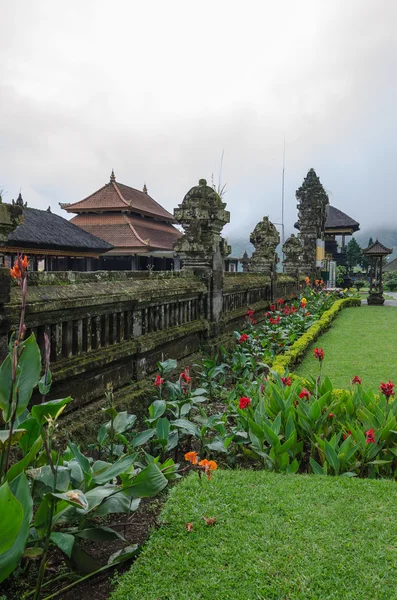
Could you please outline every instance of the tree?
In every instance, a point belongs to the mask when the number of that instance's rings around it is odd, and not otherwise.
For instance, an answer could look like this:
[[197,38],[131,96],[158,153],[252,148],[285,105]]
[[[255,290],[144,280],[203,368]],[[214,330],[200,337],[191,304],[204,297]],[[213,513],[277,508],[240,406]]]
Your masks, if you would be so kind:
[[[362,259],[361,264],[362,268],[365,270],[367,277],[368,275],[368,274],[370,263],[370,259],[364,254],[362,254]],[[370,237],[368,242],[368,246],[367,247],[371,246],[373,244],[373,240],[372,237]]]
[[355,238],[352,238],[349,242],[346,249],[346,255],[348,270],[350,274],[355,266],[362,264],[362,252],[361,248]]

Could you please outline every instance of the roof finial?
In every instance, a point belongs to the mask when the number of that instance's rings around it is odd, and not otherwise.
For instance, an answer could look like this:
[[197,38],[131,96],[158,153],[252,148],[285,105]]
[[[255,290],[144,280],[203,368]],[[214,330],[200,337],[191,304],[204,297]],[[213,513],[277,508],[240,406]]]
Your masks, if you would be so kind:
[[24,203],[21,193],[21,191],[20,190],[17,200],[15,202],[13,201],[14,204],[19,206],[22,207],[22,208],[27,206],[27,203]]
[[113,168],[111,173],[110,180],[111,183],[116,181],[115,174],[114,175],[114,171]]
[[145,184],[144,182],[143,191],[146,195],[148,192],[147,188],[146,183]]

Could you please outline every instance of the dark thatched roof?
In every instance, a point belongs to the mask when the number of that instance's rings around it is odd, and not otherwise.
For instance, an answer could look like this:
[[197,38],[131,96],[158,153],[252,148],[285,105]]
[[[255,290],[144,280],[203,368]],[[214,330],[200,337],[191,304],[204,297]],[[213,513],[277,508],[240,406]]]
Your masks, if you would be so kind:
[[362,250],[362,253],[368,256],[384,256],[392,253],[393,249],[388,248],[381,243],[377,238],[376,241],[366,249]]
[[93,251],[99,254],[107,251],[113,248],[111,244],[85,231],[58,215],[50,212],[32,208],[23,208],[23,223],[16,228],[8,237],[8,246],[34,248],[68,250],[77,250],[81,252],[86,252]]
[[[333,206],[328,205],[328,211],[327,218],[325,224],[325,232],[329,231],[332,235],[333,230],[341,230],[351,229],[352,233],[358,231],[360,228],[359,223],[343,212]],[[294,227],[298,230],[300,229],[299,222],[294,223]]]
[[354,232],[359,230],[359,223],[343,212],[333,206],[329,205],[328,209],[328,213],[325,225],[325,230],[330,229],[350,229]]

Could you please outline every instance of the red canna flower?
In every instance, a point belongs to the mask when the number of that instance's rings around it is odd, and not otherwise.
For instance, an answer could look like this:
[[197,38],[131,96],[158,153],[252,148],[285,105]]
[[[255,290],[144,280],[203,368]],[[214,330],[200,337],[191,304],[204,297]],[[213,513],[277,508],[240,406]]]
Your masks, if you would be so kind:
[[190,367],[186,366],[184,372],[183,371],[180,375],[181,381],[182,379],[185,383],[190,384],[191,380],[191,378],[189,372],[189,368]]
[[164,385],[164,379],[162,379],[160,375],[157,375],[154,382],[154,386],[157,387],[162,385],[163,383]]
[[270,310],[270,311],[274,311],[275,309],[275,305],[273,304],[269,306]]
[[250,309],[247,311],[247,315],[245,316],[249,317],[252,317],[254,314],[254,310]]
[[270,312],[265,312],[264,315],[266,318],[270,317],[271,312],[270,314]]
[[245,342],[249,339],[249,335],[247,334],[242,334],[239,339],[239,343],[241,344]]
[[303,388],[299,395],[299,398],[302,399],[310,399],[310,392],[305,388]]
[[374,435],[374,429],[369,429],[371,430],[366,431],[366,442],[367,444],[371,443],[375,443],[376,445],[376,441]]
[[281,298],[280,298],[277,303],[280,305],[282,305],[286,302]]
[[247,397],[241,397],[239,401],[239,407],[240,409],[244,409],[248,407],[251,403],[251,399]]
[[292,380],[291,382],[291,377],[281,377],[281,379],[282,383],[286,386],[291,386]]
[[359,376],[355,375],[352,380],[351,383],[354,384],[360,384],[362,383],[362,379]]
[[351,431],[349,430],[346,432],[348,433],[343,435],[343,439],[347,439],[347,437],[351,436]]
[[251,323],[252,325],[256,325],[257,323],[258,322],[254,319],[251,319]]
[[334,418],[335,416],[335,414],[331,413],[329,413],[328,416],[328,418]]
[[322,348],[315,348],[314,353],[314,357],[321,362],[324,358],[324,352]]
[[385,396],[388,400],[393,394],[394,396],[394,386],[396,385],[389,380],[388,383],[386,383],[382,382],[379,389]]

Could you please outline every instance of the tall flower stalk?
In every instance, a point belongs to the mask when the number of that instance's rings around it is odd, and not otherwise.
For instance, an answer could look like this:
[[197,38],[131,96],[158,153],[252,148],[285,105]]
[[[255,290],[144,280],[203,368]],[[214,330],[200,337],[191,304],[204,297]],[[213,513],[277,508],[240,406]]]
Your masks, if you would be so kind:
[[[16,419],[19,399],[18,394],[17,378],[18,374],[18,365],[23,349],[22,343],[26,332],[25,318],[27,291],[27,276],[28,260],[27,256],[22,256],[22,254],[18,254],[14,265],[10,272],[11,276],[16,279],[22,291],[21,298],[21,307],[19,327],[18,331],[12,342],[11,371],[11,383],[7,419],[10,423],[6,454],[4,468],[4,472],[7,472],[9,464],[12,437]],[[1,465],[0,474],[0,481],[3,475],[3,465]]]

